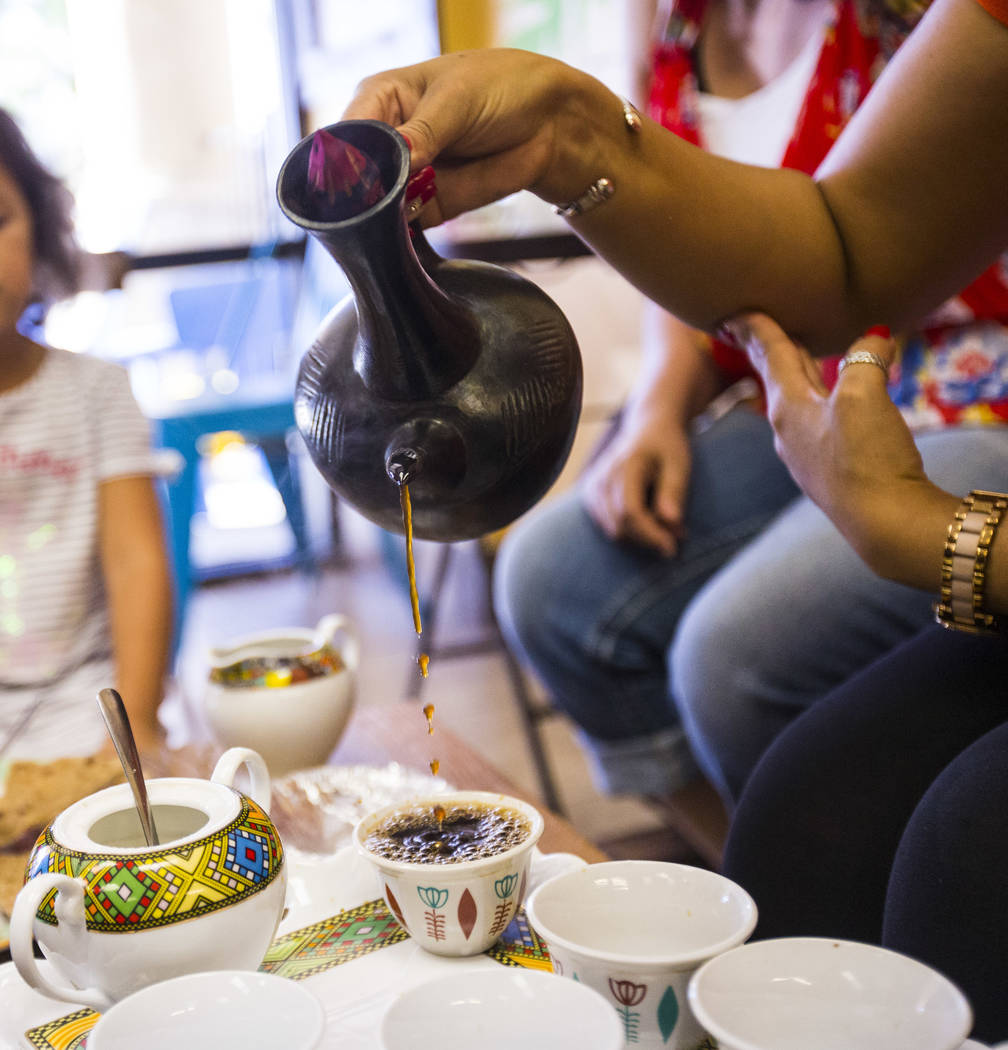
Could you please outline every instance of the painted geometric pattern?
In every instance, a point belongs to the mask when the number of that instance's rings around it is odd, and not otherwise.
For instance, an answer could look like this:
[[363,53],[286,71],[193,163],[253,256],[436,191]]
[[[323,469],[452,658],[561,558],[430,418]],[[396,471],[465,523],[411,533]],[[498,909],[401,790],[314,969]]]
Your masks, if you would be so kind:
[[84,1050],[88,1034],[101,1016],[91,1008],[83,1008],[70,1014],[30,1029],[25,1034],[29,1044],[42,1050]]
[[525,914],[524,910],[520,909],[505,929],[499,941],[486,951],[486,955],[505,965],[550,971],[552,967],[547,947],[531,927]]
[[264,971],[297,980],[308,977],[405,939],[409,936],[388,910],[383,899],[370,901],[304,928],[274,939],[259,968]]
[[[188,844],[143,854],[143,858],[110,854],[84,854],[57,846],[48,827],[38,842],[27,871],[28,878],[44,872],[54,872],[85,880],[88,888],[84,899],[87,928],[103,932],[120,932],[167,925],[203,915],[235,903],[265,888],[281,870],[284,854],[278,834],[264,811],[252,800],[242,795],[238,818],[218,832]],[[55,926],[55,890],[43,899],[36,917]]]

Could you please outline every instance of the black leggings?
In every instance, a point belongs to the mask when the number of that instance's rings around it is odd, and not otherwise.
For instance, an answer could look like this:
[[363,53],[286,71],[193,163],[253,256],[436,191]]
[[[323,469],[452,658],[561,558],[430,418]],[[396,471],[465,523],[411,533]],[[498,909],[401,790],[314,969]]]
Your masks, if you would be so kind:
[[725,851],[724,872],[752,894],[760,912],[755,937],[826,936],[880,944],[928,963],[959,985],[975,1009],[974,1037],[990,1042],[1008,1039],[1008,643],[949,631],[931,627],[828,695],[785,730],[766,753],[747,784],[736,811]]

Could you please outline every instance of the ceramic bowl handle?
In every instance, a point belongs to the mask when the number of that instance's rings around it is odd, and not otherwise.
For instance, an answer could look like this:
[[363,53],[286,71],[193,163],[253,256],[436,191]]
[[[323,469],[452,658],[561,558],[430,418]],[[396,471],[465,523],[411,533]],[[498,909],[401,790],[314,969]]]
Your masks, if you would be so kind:
[[33,936],[35,915],[43,899],[53,890],[57,891],[55,906],[57,921],[56,936],[61,954],[82,962],[86,957],[86,924],[84,914],[85,883],[81,880],[57,873],[42,873],[30,879],[16,896],[10,922],[10,946],[12,959],[22,979],[30,986],[46,996],[66,1002],[83,1004],[102,1012],[111,1005],[111,1000],[97,987],[80,989],[70,984],[62,985],[52,981],[39,969],[33,950]]
[[249,794],[268,814],[271,802],[271,779],[265,762],[258,752],[248,748],[235,747],[224,752],[219,759],[211,776],[210,781],[232,787],[237,771],[243,766],[247,769],[251,783]]
[[357,670],[359,649],[357,635],[352,621],[346,616],[342,614],[329,614],[321,619],[316,626],[313,645],[316,649],[327,643],[332,643],[338,634],[342,634],[344,639],[338,649],[348,669],[352,671]]

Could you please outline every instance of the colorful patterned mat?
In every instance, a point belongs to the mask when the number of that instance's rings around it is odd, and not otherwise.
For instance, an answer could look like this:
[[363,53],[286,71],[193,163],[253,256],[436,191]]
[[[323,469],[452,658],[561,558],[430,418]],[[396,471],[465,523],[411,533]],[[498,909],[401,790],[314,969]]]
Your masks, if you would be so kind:
[[[277,938],[268,949],[260,970],[295,980],[304,979],[406,939],[408,935],[398,924],[381,899],[376,899]],[[520,910],[505,930],[501,939],[485,953],[503,965],[551,970],[547,948],[528,924],[524,911]],[[28,1042],[41,1050],[86,1050],[87,1036],[101,1015],[90,1008],[84,1008],[26,1031]]]

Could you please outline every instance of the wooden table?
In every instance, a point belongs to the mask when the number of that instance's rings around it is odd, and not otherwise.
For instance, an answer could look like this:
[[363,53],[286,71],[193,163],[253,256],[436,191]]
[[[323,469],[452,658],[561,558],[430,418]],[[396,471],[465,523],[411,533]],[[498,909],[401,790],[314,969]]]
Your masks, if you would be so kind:
[[[440,775],[458,789],[500,792],[521,798],[537,807],[544,817],[545,829],[539,845],[543,853],[570,852],[592,863],[608,859],[605,853],[577,832],[570,823],[547,808],[537,794],[518,787],[505,772],[496,768],[458,735],[436,724],[434,737],[426,735],[422,713],[414,700],[358,708],[352,714],[343,738],[330,759],[330,764],[384,766],[391,762],[426,773],[434,750],[440,761]],[[220,749],[210,745],[202,744],[167,753],[158,761],[144,760],[144,772],[147,777],[175,775],[209,777]],[[278,820],[281,837],[285,830]]]

